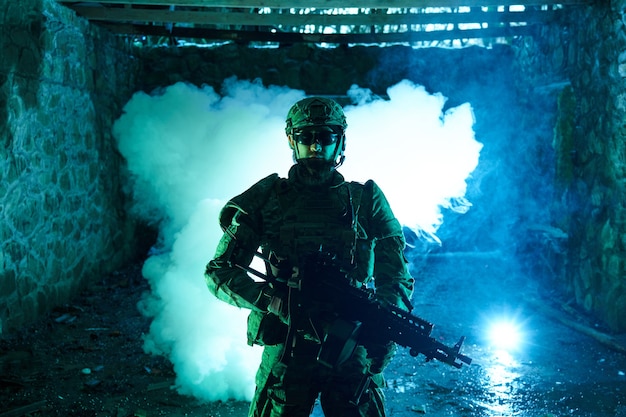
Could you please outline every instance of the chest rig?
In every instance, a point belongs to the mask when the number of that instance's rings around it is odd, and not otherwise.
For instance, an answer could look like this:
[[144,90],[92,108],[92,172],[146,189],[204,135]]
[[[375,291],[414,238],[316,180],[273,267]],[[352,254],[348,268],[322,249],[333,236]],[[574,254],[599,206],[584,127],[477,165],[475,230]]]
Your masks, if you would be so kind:
[[358,218],[362,189],[361,184],[343,182],[335,186],[321,189],[313,189],[306,187],[297,188],[286,180],[282,179],[276,182],[276,199],[279,211],[279,221],[274,223],[270,248],[278,257],[290,259],[293,265],[297,265],[302,261],[302,257],[313,252],[322,250],[337,256],[340,261],[346,264],[355,264],[356,245],[358,234]]

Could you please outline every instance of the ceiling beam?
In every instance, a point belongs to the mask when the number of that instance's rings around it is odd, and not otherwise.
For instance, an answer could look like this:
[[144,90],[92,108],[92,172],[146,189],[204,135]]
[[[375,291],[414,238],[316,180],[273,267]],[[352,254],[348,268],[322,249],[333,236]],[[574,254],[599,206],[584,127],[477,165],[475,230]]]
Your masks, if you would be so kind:
[[[589,4],[591,0],[362,0],[215,0],[109,0],[103,1],[57,0],[73,9],[88,20],[96,22],[119,34],[203,39],[217,41],[294,43],[299,42],[345,44],[416,42],[420,41],[524,36],[535,33],[533,26],[559,20],[566,8],[548,6],[553,4],[566,5]],[[529,7],[522,11],[509,11],[506,5],[543,5],[539,7]],[[334,32],[345,32],[337,27],[350,27],[349,33],[320,33],[322,28],[335,28]],[[344,9],[350,7],[358,9],[359,13],[337,14],[334,9]],[[432,13],[424,13],[423,8],[449,8],[454,10]],[[504,11],[482,8],[482,6],[505,6]],[[462,6],[471,8],[469,12],[459,12],[455,9]],[[464,24],[475,24],[472,30],[457,27]],[[388,13],[387,9],[392,5],[399,13]],[[259,8],[271,8],[270,12],[259,12]],[[381,30],[389,25],[392,30],[385,30]],[[304,8],[317,8],[305,12]],[[433,30],[426,25],[436,25]]]
[[116,22],[130,22],[179,23],[202,25],[284,26],[295,26],[314,25],[318,27],[341,26],[400,25],[448,24],[471,23],[496,23],[515,22],[534,23],[550,21],[558,16],[560,11],[494,12],[444,13],[377,14],[340,15],[298,14],[257,14],[238,12],[221,13],[217,12],[187,11],[177,11],[150,9],[92,7],[86,6],[74,6],[73,9],[80,15],[90,20]]
[[349,34],[324,34],[316,33],[310,34],[290,32],[280,32],[220,30],[196,28],[176,27],[169,29],[163,26],[137,25],[110,25],[104,24],[109,30],[125,35],[152,36],[178,38],[198,38],[216,41],[230,41],[242,43],[253,42],[274,42],[282,44],[301,43],[358,44],[407,43],[426,41],[475,39],[520,36],[532,35],[535,30],[532,26],[505,27],[461,30],[416,31],[397,33]]
[[[388,0],[309,0],[305,1],[293,0],[221,0],[214,1],[205,0],[109,0],[105,1],[94,1],[89,3],[139,5],[169,6],[208,7],[245,8],[259,8],[266,7],[276,9],[300,9],[309,8],[328,9],[363,8],[379,9],[400,8],[454,7],[508,6],[513,5],[550,5],[555,4],[566,5],[591,4],[593,0],[456,0],[396,0],[392,2]],[[58,0],[59,3],[86,3],[86,0]]]

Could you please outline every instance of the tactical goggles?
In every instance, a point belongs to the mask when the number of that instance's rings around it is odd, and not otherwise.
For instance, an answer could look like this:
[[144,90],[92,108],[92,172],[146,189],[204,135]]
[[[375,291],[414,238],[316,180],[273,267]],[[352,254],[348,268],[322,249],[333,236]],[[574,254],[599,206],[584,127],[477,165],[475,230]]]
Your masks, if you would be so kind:
[[332,131],[324,130],[312,130],[308,129],[306,130],[297,130],[293,132],[294,140],[300,144],[307,146],[317,143],[323,146],[327,146],[332,145],[338,142],[340,135]]

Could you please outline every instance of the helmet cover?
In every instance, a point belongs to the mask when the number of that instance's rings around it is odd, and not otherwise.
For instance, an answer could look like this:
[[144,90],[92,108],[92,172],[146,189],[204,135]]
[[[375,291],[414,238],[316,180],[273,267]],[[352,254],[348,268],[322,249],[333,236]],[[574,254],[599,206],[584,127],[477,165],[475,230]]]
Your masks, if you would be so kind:
[[331,99],[323,97],[309,97],[301,100],[294,104],[289,111],[287,117],[285,130],[288,135],[292,134],[293,130],[307,127],[326,126],[335,126],[340,127],[343,133],[347,127],[346,117],[341,106],[335,101]]

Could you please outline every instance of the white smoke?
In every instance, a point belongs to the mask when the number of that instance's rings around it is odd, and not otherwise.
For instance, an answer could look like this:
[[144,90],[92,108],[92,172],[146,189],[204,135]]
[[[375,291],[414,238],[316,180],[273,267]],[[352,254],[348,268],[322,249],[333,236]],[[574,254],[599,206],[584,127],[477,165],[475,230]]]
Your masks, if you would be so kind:
[[384,100],[372,95],[370,91],[353,86],[348,94],[358,105],[345,108],[349,125],[347,137],[347,157],[345,167],[342,171],[349,177],[363,179],[373,178],[381,187],[389,200],[396,217],[407,227],[411,228],[418,234],[438,242],[436,232],[443,219],[441,209],[445,208],[460,212],[466,212],[472,204],[464,198],[466,190],[466,180],[478,163],[478,158],[482,145],[475,140],[473,129],[474,119],[471,107],[468,103],[442,112],[447,99],[440,94],[431,95],[423,88],[406,80],[386,90],[390,99]]
[[[143,272],[153,291],[139,304],[142,311],[154,319],[144,344],[146,352],[166,355],[174,365],[179,392],[207,401],[234,399],[250,400],[254,389],[254,374],[260,360],[260,349],[246,346],[246,311],[235,308],[214,298],[206,288],[203,275],[205,265],[212,257],[221,234],[217,221],[219,210],[225,202],[265,176],[275,172],[284,177],[293,161],[284,133],[284,118],[290,106],[304,96],[304,92],[274,86],[266,87],[260,82],[239,81],[233,78],[225,81],[221,96],[209,87],[200,89],[180,82],[154,94],[136,93],[125,107],[123,115],[115,123],[114,134],[128,163],[134,200],[133,211],[145,220],[159,225],[161,239],[144,266]],[[442,220],[441,208],[466,209],[470,204],[464,201],[465,181],[477,164],[481,145],[474,139],[472,109],[467,104],[443,113],[444,97],[427,93],[422,87],[403,82],[388,89],[389,100],[376,99],[366,90],[353,87],[349,94],[357,104],[345,108],[348,122],[346,161],[341,170],[349,181],[373,179],[383,188],[400,222],[418,232],[434,235]]]

